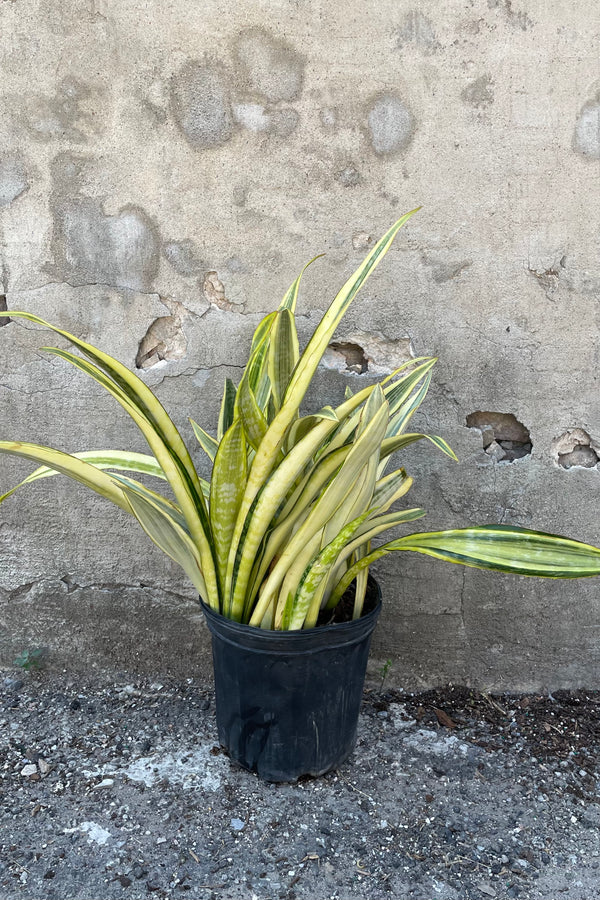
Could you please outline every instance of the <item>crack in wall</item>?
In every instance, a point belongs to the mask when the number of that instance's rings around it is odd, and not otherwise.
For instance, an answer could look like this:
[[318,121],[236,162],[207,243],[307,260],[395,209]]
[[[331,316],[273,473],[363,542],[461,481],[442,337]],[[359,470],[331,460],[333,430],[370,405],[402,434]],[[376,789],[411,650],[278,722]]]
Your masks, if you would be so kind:
[[538,282],[544,291],[546,296],[549,300],[554,301],[554,296],[558,288],[560,279],[566,267],[567,259],[566,254],[563,254],[558,262],[545,269],[535,268],[528,266],[527,270],[528,274],[536,278]]
[[134,293],[140,296],[150,297],[162,301],[160,294],[156,291],[146,291],[132,288],[122,284],[98,281],[73,282],[66,279],[62,279],[57,281],[48,281],[29,289],[19,290],[13,290],[9,292],[11,296],[41,290],[50,287],[60,287],[65,285],[72,288],[76,289],[88,287],[100,287],[109,290],[123,291],[130,294]]
[[[8,311],[7,299],[5,294],[0,294],[0,313]],[[10,317],[0,315],[0,327],[10,325],[11,321]]]
[[461,623],[466,644],[468,645],[468,634],[465,619],[465,602],[466,580],[466,568],[463,566],[462,575],[462,579],[460,591],[460,615]]
[[170,379],[187,378],[193,378],[204,373],[208,373],[223,369],[227,370],[236,369],[242,371],[245,369],[245,365],[238,365],[230,363],[220,363],[210,366],[204,366],[195,368],[191,367],[182,372],[172,373],[165,373],[161,378],[159,384]]
[[171,590],[161,584],[148,584],[144,582],[131,583],[127,582],[88,582],[81,584],[73,580],[71,573],[59,577],[57,572],[55,576],[43,575],[5,591],[8,601],[26,600],[28,595],[37,588],[53,585],[61,591],[70,594],[79,591],[97,591],[105,593],[114,593],[118,591],[130,592],[143,591],[152,594],[157,593],[179,603],[191,602],[200,605],[195,594],[191,596]]

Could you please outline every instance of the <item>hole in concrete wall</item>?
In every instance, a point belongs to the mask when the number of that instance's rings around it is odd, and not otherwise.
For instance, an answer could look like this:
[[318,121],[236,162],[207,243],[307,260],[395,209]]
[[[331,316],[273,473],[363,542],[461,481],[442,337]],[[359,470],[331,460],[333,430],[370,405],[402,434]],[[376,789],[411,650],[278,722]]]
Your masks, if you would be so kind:
[[350,342],[332,342],[327,348],[323,357],[323,362],[326,367],[336,369],[342,372],[352,372],[356,374],[363,374],[368,371],[369,361],[362,347],[358,344]]
[[476,428],[482,433],[484,451],[496,462],[511,462],[531,454],[532,444],[529,431],[513,414],[488,411],[477,411],[468,415],[466,421],[467,427]]
[[[6,295],[0,295],[0,313],[8,310]],[[7,325],[12,321],[9,316],[0,316],[0,327]]]
[[174,316],[165,316],[157,319],[152,323],[140,344],[136,358],[136,368],[149,368],[164,360],[180,359],[185,356],[187,349],[187,342],[181,327],[180,320]]
[[600,461],[600,444],[594,441],[586,430],[580,428],[571,428],[561,435],[552,442],[552,452],[555,463],[560,467],[568,469],[575,467],[593,468],[597,466]]

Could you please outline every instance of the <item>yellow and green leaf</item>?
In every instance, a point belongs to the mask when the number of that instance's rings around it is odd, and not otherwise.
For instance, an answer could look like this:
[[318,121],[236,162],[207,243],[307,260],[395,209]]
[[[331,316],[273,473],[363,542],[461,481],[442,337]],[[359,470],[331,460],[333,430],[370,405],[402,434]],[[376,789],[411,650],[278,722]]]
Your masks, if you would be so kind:
[[[102,450],[77,452],[71,455],[99,469],[130,471],[155,477],[166,480],[166,476],[154,457],[146,454],[122,451]],[[0,503],[21,487],[41,479],[59,474],[56,470],[46,466],[42,466],[34,471],[23,480],[0,497]]]

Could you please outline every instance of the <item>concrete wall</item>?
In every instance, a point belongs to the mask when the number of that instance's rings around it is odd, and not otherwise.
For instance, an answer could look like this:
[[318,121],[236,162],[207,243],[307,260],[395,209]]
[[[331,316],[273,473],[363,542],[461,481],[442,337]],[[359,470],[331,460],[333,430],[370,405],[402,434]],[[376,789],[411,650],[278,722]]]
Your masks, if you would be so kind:
[[[405,464],[416,480],[411,499],[429,509],[428,528],[495,522],[524,524],[600,543],[599,490],[600,393],[598,387],[600,176],[600,8],[570,0],[502,0],[287,2],[227,4],[219,0],[0,0],[0,292],[9,308],[35,311],[103,347],[143,374],[189,438],[188,415],[213,426],[223,377],[239,377],[254,325],[277,302],[304,262],[320,251],[328,254],[307,273],[301,304],[305,337],[336,290],[380,234],[405,210],[423,204],[347,317],[337,340],[363,349],[333,348],[319,376],[320,403],[414,353],[439,355],[436,379],[418,425],[446,437],[461,457],[458,466],[420,444],[405,453]],[[207,640],[192,591],[175,568],[117,510],[60,478],[30,488],[2,505],[0,524],[1,651],[8,664],[20,650],[46,644],[51,665],[79,669],[207,671]],[[390,658],[392,682],[406,687],[456,680],[487,688],[600,687],[600,582],[550,583],[467,571],[426,560],[402,558],[379,566],[386,608],[374,647],[373,671]],[[70,450],[103,447],[144,447],[135,430],[96,385],[39,350],[47,334],[0,319],[0,403],[3,437],[38,441]],[[0,491],[31,468],[3,458]],[[467,417],[477,412],[512,414],[525,430],[506,417],[467,427]],[[345,369],[359,354],[370,366],[363,375]]]

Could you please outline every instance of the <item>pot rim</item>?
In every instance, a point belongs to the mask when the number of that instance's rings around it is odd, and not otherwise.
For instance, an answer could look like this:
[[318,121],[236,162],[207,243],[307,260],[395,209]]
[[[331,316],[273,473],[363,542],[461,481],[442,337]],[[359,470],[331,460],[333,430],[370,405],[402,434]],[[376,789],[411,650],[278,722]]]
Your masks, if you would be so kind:
[[265,629],[232,620],[215,611],[200,598],[200,604],[212,635],[222,641],[258,652],[289,653],[297,650],[310,651],[319,651],[345,644],[350,645],[362,640],[374,630],[382,608],[381,591],[378,582],[372,579],[376,586],[378,595],[375,607],[365,615],[353,621],[288,631]]

